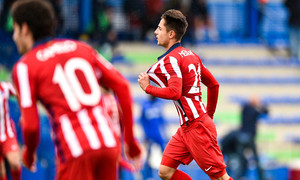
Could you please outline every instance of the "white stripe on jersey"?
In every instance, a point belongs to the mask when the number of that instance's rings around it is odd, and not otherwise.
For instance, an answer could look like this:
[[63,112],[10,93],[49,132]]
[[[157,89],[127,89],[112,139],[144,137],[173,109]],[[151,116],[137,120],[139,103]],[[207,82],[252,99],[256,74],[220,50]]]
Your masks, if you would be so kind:
[[29,82],[28,72],[28,68],[26,64],[22,63],[18,63],[17,66],[17,76],[19,81],[20,95],[21,106],[24,108],[26,108],[32,106],[31,93]]
[[192,111],[193,115],[195,119],[199,117],[199,115],[195,106],[193,102],[190,98],[185,97],[186,100],[189,106]]
[[6,121],[6,126],[8,134],[8,135],[10,138],[14,136],[14,134],[12,130],[10,119],[9,110],[9,105],[8,103],[10,92],[14,94],[14,95],[16,94],[14,89],[10,83],[4,82],[6,83],[2,83],[2,86],[4,90],[4,96],[5,98],[6,96],[6,101],[4,97],[3,101],[3,108],[5,105],[6,109],[6,113],[5,111],[6,117],[5,116]]
[[204,113],[206,113],[206,110],[202,101],[200,101],[199,96],[195,96],[195,100],[198,101],[199,101],[201,108]]
[[7,98],[10,94],[10,91],[13,95],[17,95],[16,94],[15,90],[11,83],[5,82],[0,83],[2,84],[2,88],[3,86],[6,92],[7,90],[6,94],[7,92]]
[[77,113],[78,118],[82,128],[89,142],[90,147],[93,149],[99,149],[101,146],[99,139],[95,130],[91,123],[91,119],[90,119],[86,109],[83,109]]
[[170,79],[170,75],[169,74],[166,70],[164,65],[164,61],[160,61],[159,65],[160,63],[160,68],[163,74],[165,74],[165,75],[167,78],[168,81]]
[[177,77],[182,78],[182,76],[180,68],[179,68],[177,59],[174,57],[170,56],[169,58],[172,66],[173,68],[173,69],[177,75]]
[[11,83],[7,83],[9,90],[13,93],[11,94],[16,95],[16,92],[14,88]]
[[[6,124],[8,135],[10,138],[14,136],[14,134],[12,130],[10,119],[9,113],[6,113]],[[8,112],[8,107],[7,110]]]
[[1,121],[0,126],[0,141],[2,142],[6,140],[5,129],[5,120],[4,113],[5,115],[4,110],[4,95],[6,94],[2,93],[4,94],[0,94],[0,123]]
[[83,151],[78,140],[74,131],[72,127],[71,123],[69,119],[66,115],[64,115],[59,118],[62,129],[62,132],[65,139],[73,157],[77,157],[81,155],[83,152]]
[[157,67],[159,63],[154,64],[150,69],[149,68],[148,75],[154,79],[160,86],[160,87],[164,87],[162,88],[166,87],[164,83],[158,78],[154,72]]
[[98,106],[94,108],[93,109],[93,114],[95,117],[98,123],[98,127],[102,135],[104,142],[104,144],[108,147],[115,147],[116,145],[116,141],[111,129],[108,125],[108,123],[104,117],[101,111],[102,109]]
[[206,110],[202,101],[200,103],[201,109],[202,109],[205,114],[206,112]]
[[181,110],[179,106],[178,108],[178,105],[175,103],[178,101],[174,101],[175,106],[179,115],[180,125],[183,124],[183,119],[181,114]]
[[[177,106],[180,111],[178,111],[179,117],[180,115],[180,124],[182,125],[184,123],[183,120],[188,121],[189,120],[185,113],[183,109],[179,103],[178,100],[177,101],[173,101],[175,105],[176,106]],[[182,112],[183,117],[181,115]],[[182,118],[184,117],[184,119]]]

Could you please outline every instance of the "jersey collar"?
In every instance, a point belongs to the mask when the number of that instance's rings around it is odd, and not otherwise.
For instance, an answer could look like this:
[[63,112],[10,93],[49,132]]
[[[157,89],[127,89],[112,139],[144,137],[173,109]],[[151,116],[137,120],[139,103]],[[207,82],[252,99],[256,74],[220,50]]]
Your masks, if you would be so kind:
[[169,50],[162,55],[158,57],[158,61],[160,59],[169,53],[176,48],[181,46],[181,43],[177,43],[175,44],[169,48]]

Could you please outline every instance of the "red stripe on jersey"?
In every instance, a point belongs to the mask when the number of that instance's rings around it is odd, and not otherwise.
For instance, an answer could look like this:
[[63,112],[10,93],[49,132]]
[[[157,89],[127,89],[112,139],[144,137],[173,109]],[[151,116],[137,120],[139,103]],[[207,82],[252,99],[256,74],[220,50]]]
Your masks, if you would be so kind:
[[0,142],[1,142],[5,141],[8,137],[10,138],[14,136],[14,134],[12,126],[13,121],[11,120],[9,112],[9,105],[8,103],[10,95],[15,95],[15,91],[12,85],[8,82],[0,82]]
[[[109,148],[112,147],[116,147],[118,141],[111,127],[103,115],[103,111],[101,107],[97,106],[92,109],[84,109],[78,112],[76,117],[69,117],[66,115],[64,115],[59,118],[60,126],[57,138],[59,139],[60,144],[58,144],[63,151],[68,153],[64,154],[57,154],[62,157],[59,158],[68,160],[79,156],[86,151],[88,151],[91,149],[99,149],[103,147]],[[73,122],[78,121],[78,124]]]

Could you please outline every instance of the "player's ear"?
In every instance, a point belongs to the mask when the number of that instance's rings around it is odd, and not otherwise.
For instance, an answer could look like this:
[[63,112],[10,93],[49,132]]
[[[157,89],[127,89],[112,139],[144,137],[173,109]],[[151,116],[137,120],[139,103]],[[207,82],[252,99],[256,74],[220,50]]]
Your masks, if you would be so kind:
[[22,34],[27,35],[28,33],[32,33],[31,32],[27,23],[24,22],[24,24],[23,22],[20,28],[21,28],[20,31],[21,29],[21,33],[24,33]]
[[175,38],[176,33],[175,32],[174,30],[170,30],[169,33],[169,38],[171,39]]

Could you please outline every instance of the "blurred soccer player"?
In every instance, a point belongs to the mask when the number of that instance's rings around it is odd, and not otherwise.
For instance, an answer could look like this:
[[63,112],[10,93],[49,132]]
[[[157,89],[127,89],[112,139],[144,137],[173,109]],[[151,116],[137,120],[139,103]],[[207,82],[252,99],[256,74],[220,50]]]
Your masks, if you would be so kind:
[[9,164],[11,171],[12,179],[15,180],[20,180],[21,176],[21,167],[19,159],[19,149],[17,141],[17,137],[14,123],[11,119],[9,112],[9,105],[8,101],[10,96],[15,96],[16,94],[14,89],[10,82],[0,82],[0,180],[5,180],[7,179],[6,174],[6,172],[4,160],[6,158]]
[[22,127],[24,139],[24,146],[22,154],[23,165],[34,171],[35,161],[35,154],[39,141],[39,134],[40,124],[37,106],[37,100],[47,109],[50,119],[56,151],[58,158],[57,179],[86,180],[102,179],[109,180],[116,179],[117,160],[120,154],[120,144],[119,139],[108,122],[101,101],[101,95],[100,84],[113,90],[119,100],[124,116],[125,139],[128,157],[139,160],[140,154],[140,148],[133,135],[132,105],[128,82],[118,71],[93,49],[87,44],[69,39],[53,39],[55,20],[53,10],[48,1],[40,0],[22,0],[14,3],[11,10],[13,19],[14,32],[13,37],[19,52],[23,55],[13,68],[12,77],[18,92],[22,118]]
[[[121,141],[121,145],[122,145],[121,149],[123,149],[123,127],[122,118],[121,120],[122,113],[119,108],[119,104],[116,99],[114,95],[111,91],[107,89],[102,87],[101,89],[102,91],[102,102],[103,106],[107,113],[108,117],[111,121],[110,122],[112,125],[114,131],[117,135]],[[142,165],[143,164],[137,164],[133,165],[129,162],[123,157],[123,153],[121,153],[118,165],[119,167],[119,171],[120,173],[122,169],[126,169],[131,172],[135,172],[135,171],[140,169]]]
[[[140,74],[138,81],[142,89],[147,93],[157,97],[173,100],[179,116],[181,126],[176,133],[171,139],[165,148],[159,169],[159,176],[163,179],[181,180],[192,179],[187,174],[177,169],[180,164],[188,164],[194,159],[200,167],[211,179],[224,180],[231,179],[226,172],[222,154],[217,144],[217,133],[213,118],[218,98],[219,84],[210,72],[203,65],[199,57],[190,50],[183,48],[180,43],[181,39],[185,33],[188,25],[186,18],[179,10],[168,10],[162,15],[161,20],[155,32],[156,37],[159,45],[163,47],[168,51],[158,58],[158,61],[149,68],[148,71]],[[200,82],[208,87],[208,94],[207,107],[202,103]],[[150,79],[161,87],[150,86]]]

